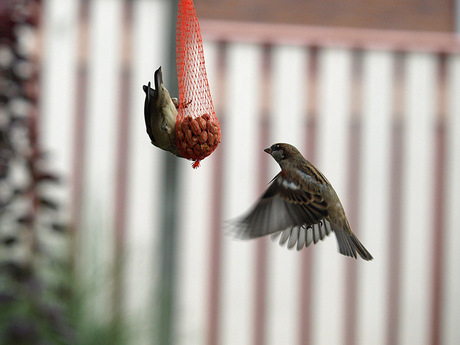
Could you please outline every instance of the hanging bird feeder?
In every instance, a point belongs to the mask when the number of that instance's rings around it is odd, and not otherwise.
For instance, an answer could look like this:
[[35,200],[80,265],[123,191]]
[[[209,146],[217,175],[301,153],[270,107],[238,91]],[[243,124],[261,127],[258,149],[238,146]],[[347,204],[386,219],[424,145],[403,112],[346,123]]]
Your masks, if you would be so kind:
[[220,128],[212,100],[206,72],[202,39],[200,28],[194,5],[192,0],[179,0],[176,39],[176,56],[179,93],[179,105],[175,129],[175,144],[184,158],[195,161],[192,167],[197,168],[200,161],[211,154],[217,147],[220,142],[221,136]]

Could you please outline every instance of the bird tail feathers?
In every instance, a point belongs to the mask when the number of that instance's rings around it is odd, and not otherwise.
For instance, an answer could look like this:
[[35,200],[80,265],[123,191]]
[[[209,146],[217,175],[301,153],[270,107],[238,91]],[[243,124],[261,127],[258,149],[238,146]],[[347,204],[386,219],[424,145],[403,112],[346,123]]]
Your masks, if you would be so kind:
[[372,255],[368,252],[361,242],[358,239],[351,231],[348,232],[341,229],[334,229],[337,239],[340,253],[346,256],[357,258],[356,252],[360,255],[362,259],[368,261],[373,259]]
[[156,90],[160,90],[160,87],[163,82],[163,80],[161,66],[155,71],[154,76],[155,91]]

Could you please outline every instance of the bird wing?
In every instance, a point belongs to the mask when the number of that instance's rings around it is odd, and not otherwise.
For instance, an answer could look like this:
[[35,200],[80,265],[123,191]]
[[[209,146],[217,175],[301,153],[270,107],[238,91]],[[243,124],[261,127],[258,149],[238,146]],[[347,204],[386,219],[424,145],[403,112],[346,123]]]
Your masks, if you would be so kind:
[[151,113],[152,95],[153,91],[151,88],[151,83],[149,82],[147,86],[143,85],[143,89],[146,94],[146,96],[144,106],[144,113],[146,129],[147,132],[153,144],[155,141],[152,130],[150,120],[151,122]]
[[285,169],[280,172],[272,181],[269,187],[251,210],[244,216],[236,221],[235,225],[241,238],[254,238],[278,232],[298,226],[304,226],[309,227],[318,223],[326,218],[328,214],[328,206],[322,195],[324,186],[316,181],[309,175],[297,169]]
[[312,243],[316,244],[319,240],[323,240],[327,236],[333,231],[330,223],[326,220],[321,220],[317,223],[309,226],[305,225],[297,226],[272,234],[272,240],[279,240],[279,244],[282,246],[286,244],[289,249],[296,247],[297,250],[301,250],[305,247],[307,247]]

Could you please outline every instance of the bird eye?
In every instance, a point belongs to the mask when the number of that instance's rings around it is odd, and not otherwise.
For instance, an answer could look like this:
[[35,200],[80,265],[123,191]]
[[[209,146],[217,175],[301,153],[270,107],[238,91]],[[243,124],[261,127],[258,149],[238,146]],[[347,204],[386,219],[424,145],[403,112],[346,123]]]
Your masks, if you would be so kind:
[[276,151],[280,149],[278,148],[280,148],[278,144],[276,144],[272,146],[272,151]]

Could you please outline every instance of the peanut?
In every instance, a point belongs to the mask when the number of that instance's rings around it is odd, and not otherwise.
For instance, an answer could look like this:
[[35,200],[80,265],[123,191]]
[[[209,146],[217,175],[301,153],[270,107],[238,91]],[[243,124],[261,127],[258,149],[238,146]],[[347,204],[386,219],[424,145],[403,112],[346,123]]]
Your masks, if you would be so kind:
[[185,137],[187,142],[190,142],[192,137],[192,133],[190,129],[187,129],[185,133]]
[[202,131],[200,137],[200,142],[204,144],[205,143],[207,142],[208,135],[206,131]]
[[206,120],[204,119],[204,115],[200,117],[199,117],[196,119],[199,124],[200,127],[202,131],[206,130]]
[[191,129],[194,135],[200,135],[201,131],[200,126],[197,120],[196,119],[192,119],[190,123],[191,125]]
[[214,145],[215,139],[213,134],[212,133],[208,133],[208,138],[207,142],[210,147],[213,147]]
[[177,138],[178,141],[182,142],[184,139],[184,132],[180,129],[179,129],[176,134]]

